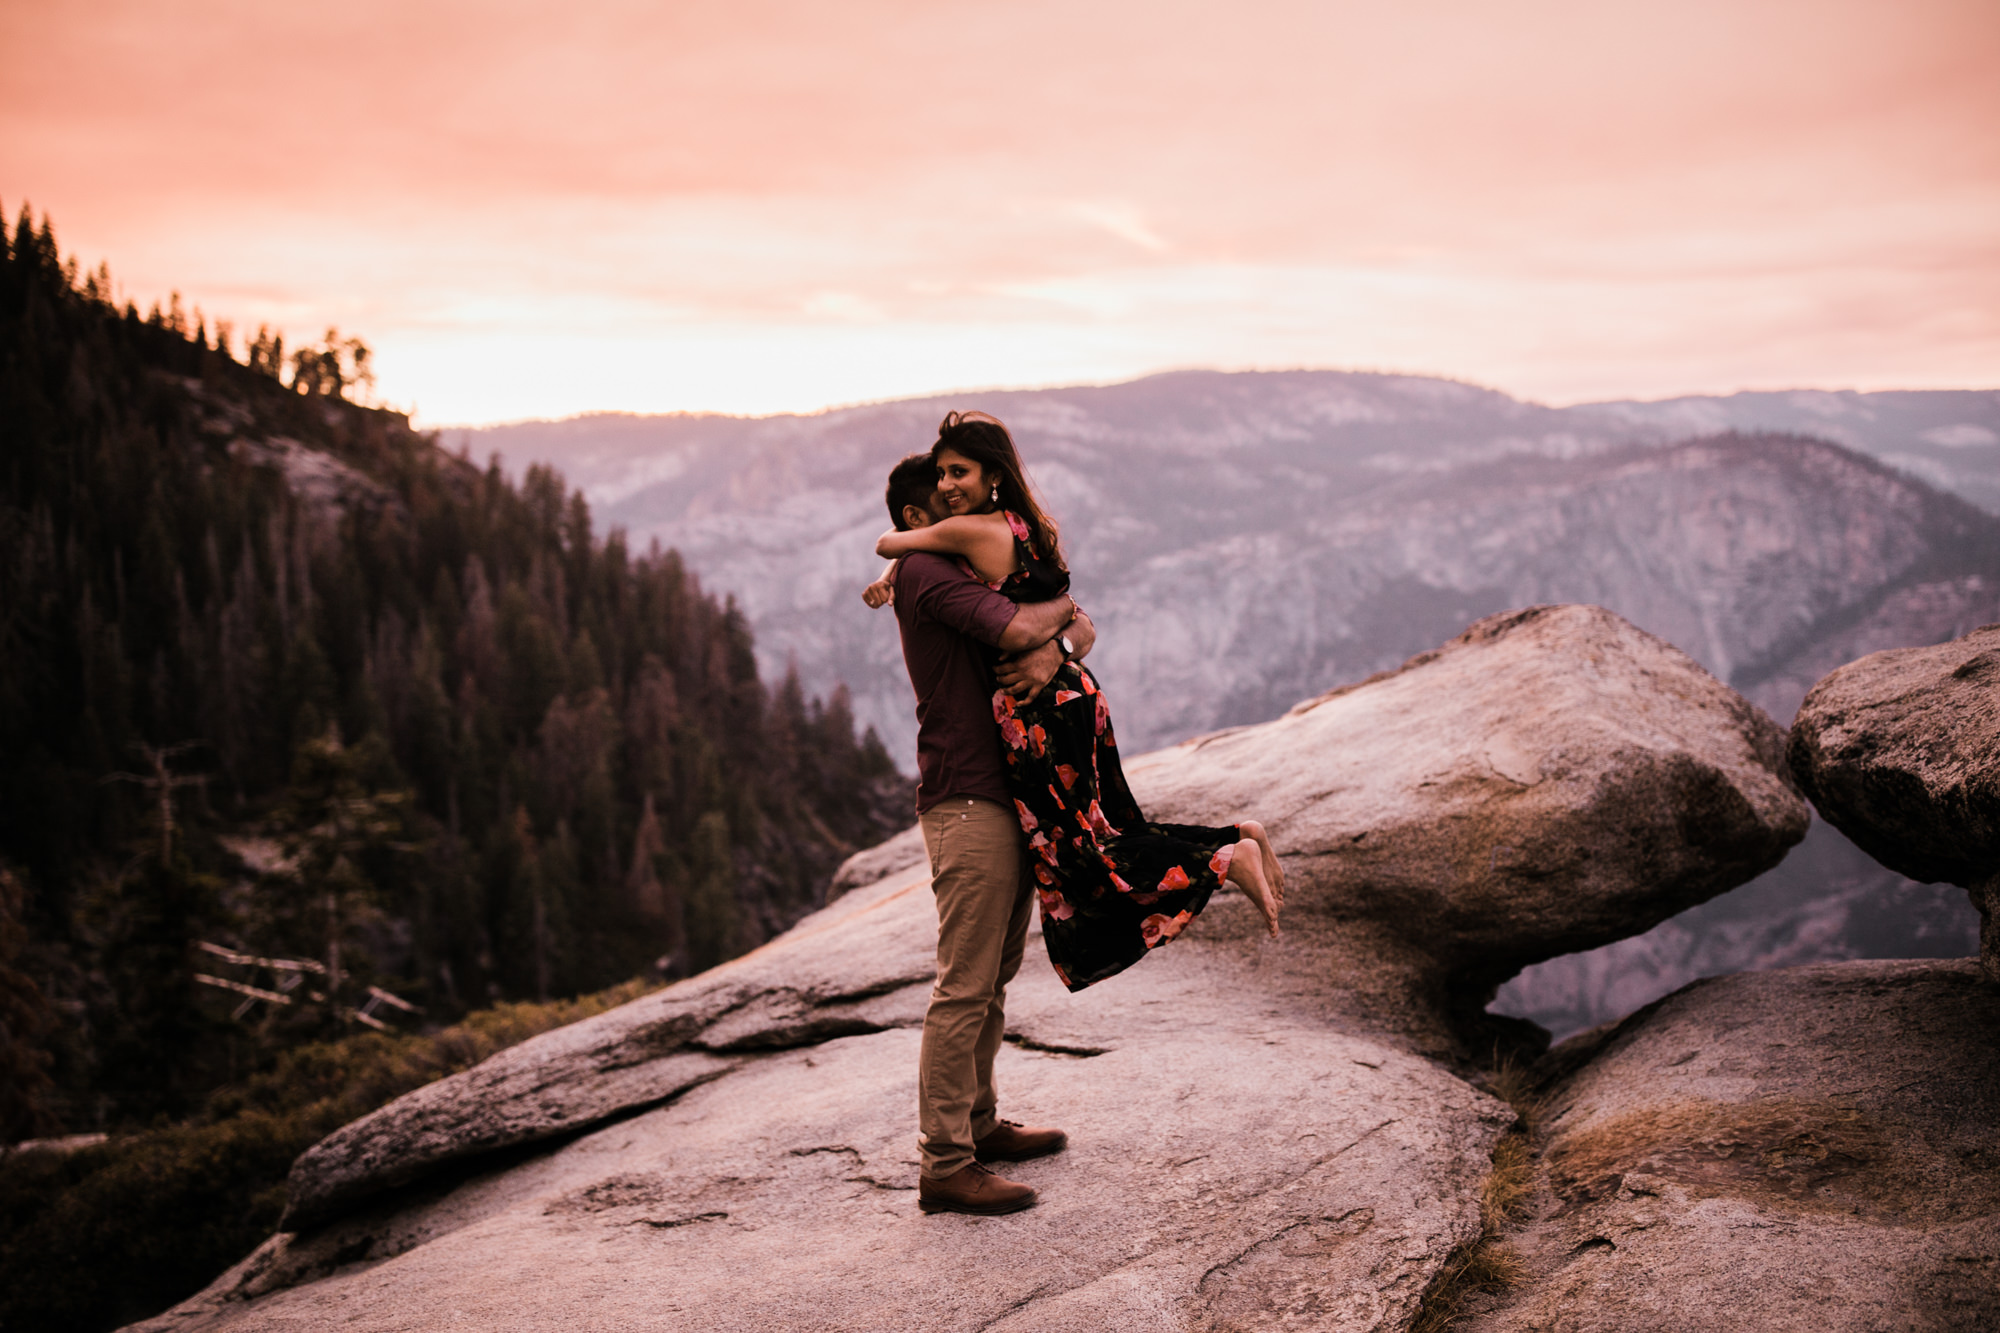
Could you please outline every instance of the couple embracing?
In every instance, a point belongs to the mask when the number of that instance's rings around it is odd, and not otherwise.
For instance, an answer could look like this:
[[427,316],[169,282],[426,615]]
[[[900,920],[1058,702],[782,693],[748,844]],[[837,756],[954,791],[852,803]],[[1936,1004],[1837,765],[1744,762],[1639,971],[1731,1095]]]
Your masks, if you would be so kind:
[[999,1119],[992,1069],[1005,1032],[1004,990],[1024,959],[1030,908],[1038,902],[1051,966],[1072,993],[1114,975],[1180,934],[1220,887],[1235,886],[1251,898],[1276,936],[1284,875],[1261,826],[1252,820],[1221,828],[1148,822],[1126,786],[1105,697],[1083,662],[1095,641],[1095,627],[1073,601],[1057,528],[1030,487],[1012,440],[996,418],[970,412],[948,414],[930,451],[905,458],[890,474],[886,498],[894,526],[876,545],[895,564],[863,594],[870,606],[893,604],[918,707],[918,802],[939,920],[938,973],[923,1029],[919,1076],[922,1211],[1005,1214],[1034,1204],[1035,1190],[992,1173],[986,1163],[1024,1160],[1062,1149],[1066,1135]]

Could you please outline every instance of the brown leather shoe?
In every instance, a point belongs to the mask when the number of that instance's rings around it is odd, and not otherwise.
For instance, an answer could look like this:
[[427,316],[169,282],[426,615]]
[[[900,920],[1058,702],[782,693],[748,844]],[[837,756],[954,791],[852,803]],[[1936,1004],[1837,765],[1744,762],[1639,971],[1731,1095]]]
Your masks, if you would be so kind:
[[1004,1179],[976,1161],[939,1180],[920,1176],[919,1187],[919,1206],[923,1213],[954,1212],[981,1215],[1005,1214],[1025,1209],[1035,1204],[1037,1196],[1033,1188]]
[[1016,1122],[1002,1120],[989,1134],[975,1141],[975,1157],[982,1162],[1004,1161],[1015,1162],[1032,1159],[1059,1151],[1066,1146],[1066,1133],[1060,1129],[1023,1127]]

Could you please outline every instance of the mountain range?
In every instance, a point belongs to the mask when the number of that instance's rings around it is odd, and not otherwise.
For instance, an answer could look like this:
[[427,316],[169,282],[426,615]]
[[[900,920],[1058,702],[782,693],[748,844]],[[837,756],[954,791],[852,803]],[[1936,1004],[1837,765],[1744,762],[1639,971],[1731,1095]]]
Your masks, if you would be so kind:
[[[1785,723],[1818,676],[1868,650],[1951,638],[2000,615],[2000,391],[1790,392],[1546,407],[1452,380],[1381,374],[1300,371],[1255,373],[1179,372],[1112,386],[961,394],[770,418],[599,415],[446,433],[447,446],[558,466],[590,499],[599,520],[678,549],[707,589],[732,596],[751,624],[767,673],[795,664],[809,692],[848,685],[857,715],[907,764],[915,727],[892,622],[862,606],[858,589],[879,570],[871,540],[887,523],[881,480],[897,457],[927,447],[945,410],[979,407],[1007,421],[1063,533],[1078,596],[1102,634],[1094,659],[1130,750],[1273,717],[1301,699],[1393,666],[1491,612],[1541,601],[1603,604],[1670,641]],[[1818,826],[1808,844],[1764,880],[1618,947],[1620,957],[1554,960],[1512,982],[1500,1002],[1562,1031],[1612,1017],[1693,975],[1816,958],[1964,953],[1971,914],[1961,894],[1908,884]]]

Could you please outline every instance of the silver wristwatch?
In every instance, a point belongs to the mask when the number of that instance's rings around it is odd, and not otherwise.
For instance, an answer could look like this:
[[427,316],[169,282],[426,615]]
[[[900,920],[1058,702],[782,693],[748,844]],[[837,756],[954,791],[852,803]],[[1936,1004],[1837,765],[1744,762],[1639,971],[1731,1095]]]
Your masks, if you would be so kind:
[[1073,659],[1075,652],[1075,646],[1067,635],[1059,635],[1057,641],[1065,661]]

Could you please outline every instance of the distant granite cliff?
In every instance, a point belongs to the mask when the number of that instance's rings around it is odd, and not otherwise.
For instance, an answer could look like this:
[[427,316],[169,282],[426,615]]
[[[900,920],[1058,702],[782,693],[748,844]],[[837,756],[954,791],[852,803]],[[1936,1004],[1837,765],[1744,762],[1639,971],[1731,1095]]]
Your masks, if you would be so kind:
[[[2000,393],[1768,394],[1550,409],[1447,380],[1371,374],[1183,372],[1108,387],[966,394],[844,409],[809,417],[597,416],[447,434],[446,444],[502,454],[511,467],[553,461],[588,495],[600,520],[679,548],[711,589],[734,596],[750,619],[767,672],[796,661],[808,691],[849,684],[857,713],[901,757],[911,752],[915,724],[891,626],[860,604],[857,588],[878,569],[868,540],[886,525],[880,484],[896,457],[927,446],[945,409],[978,405],[1007,419],[1065,531],[1080,596],[1105,633],[1097,665],[1121,707],[1121,732],[1139,749],[1274,715],[1301,697],[1387,667],[1486,613],[1538,601],[1597,601],[1671,640],[1784,721],[1809,683],[1834,665],[1889,642],[1937,641],[2000,615],[2000,525],[1976,506],[2000,512]],[[1833,439],[1859,454],[1768,437],[1779,432]],[[1689,448],[1685,440],[1734,431],[1767,435]]]

